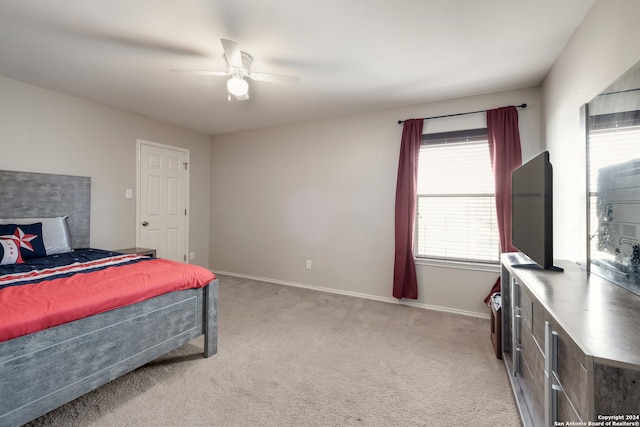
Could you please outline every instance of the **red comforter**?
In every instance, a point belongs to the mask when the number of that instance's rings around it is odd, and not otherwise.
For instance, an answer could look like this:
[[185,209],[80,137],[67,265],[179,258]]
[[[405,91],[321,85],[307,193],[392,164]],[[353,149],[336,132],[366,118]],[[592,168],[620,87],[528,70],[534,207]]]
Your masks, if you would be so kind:
[[8,340],[82,318],[135,303],[173,291],[203,287],[216,278],[214,274],[205,268],[158,258],[132,264],[111,266],[102,270],[93,271],[62,278],[57,278],[41,282],[6,287],[0,290],[0,342]]

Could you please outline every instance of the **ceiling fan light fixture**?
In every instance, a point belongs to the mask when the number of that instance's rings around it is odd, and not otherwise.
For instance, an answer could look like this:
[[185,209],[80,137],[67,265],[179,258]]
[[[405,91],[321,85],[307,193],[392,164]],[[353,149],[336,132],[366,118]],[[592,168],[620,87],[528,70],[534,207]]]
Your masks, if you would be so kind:
[[233,76],[227,82],[227,88],[229,93],[237,97],[245,96],[248,92],[248,85],[247,81],[242,78]]

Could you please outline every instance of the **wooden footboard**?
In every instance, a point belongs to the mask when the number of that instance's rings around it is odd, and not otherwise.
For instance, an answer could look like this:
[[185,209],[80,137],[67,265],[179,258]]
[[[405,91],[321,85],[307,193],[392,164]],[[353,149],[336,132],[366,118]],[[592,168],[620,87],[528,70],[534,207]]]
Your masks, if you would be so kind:
[[217,315],[218,281],[214,280],[205,288],[181,291],[165,294],[137,304],[121,308],[8,341],[0,343],[0,426],[19,426],[44,414],[128,372],[145,364],[201,335],[205,335],[204,357],[208,357],[217,352]]

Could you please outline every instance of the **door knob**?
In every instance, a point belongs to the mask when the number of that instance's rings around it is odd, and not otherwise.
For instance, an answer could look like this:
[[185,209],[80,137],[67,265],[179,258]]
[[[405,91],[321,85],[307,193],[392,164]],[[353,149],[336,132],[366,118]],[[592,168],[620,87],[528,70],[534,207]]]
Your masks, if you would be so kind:
[[150,224],[146,221],[143,221],[142,224],[142,226],[146,227],[147,226]]

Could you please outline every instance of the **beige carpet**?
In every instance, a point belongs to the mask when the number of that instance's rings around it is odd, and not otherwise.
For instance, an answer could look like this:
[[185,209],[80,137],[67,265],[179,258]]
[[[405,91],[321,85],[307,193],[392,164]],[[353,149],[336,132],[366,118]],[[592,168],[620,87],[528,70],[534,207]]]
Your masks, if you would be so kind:
[[219,352],[208,360],[201,357],[202,341],[197,340],[32,422],[30,426],[382,426],[519,426],[520,422],[503,363],[492,353],[489,320],[475,318],[223,276],[220,281],[219,324]]

